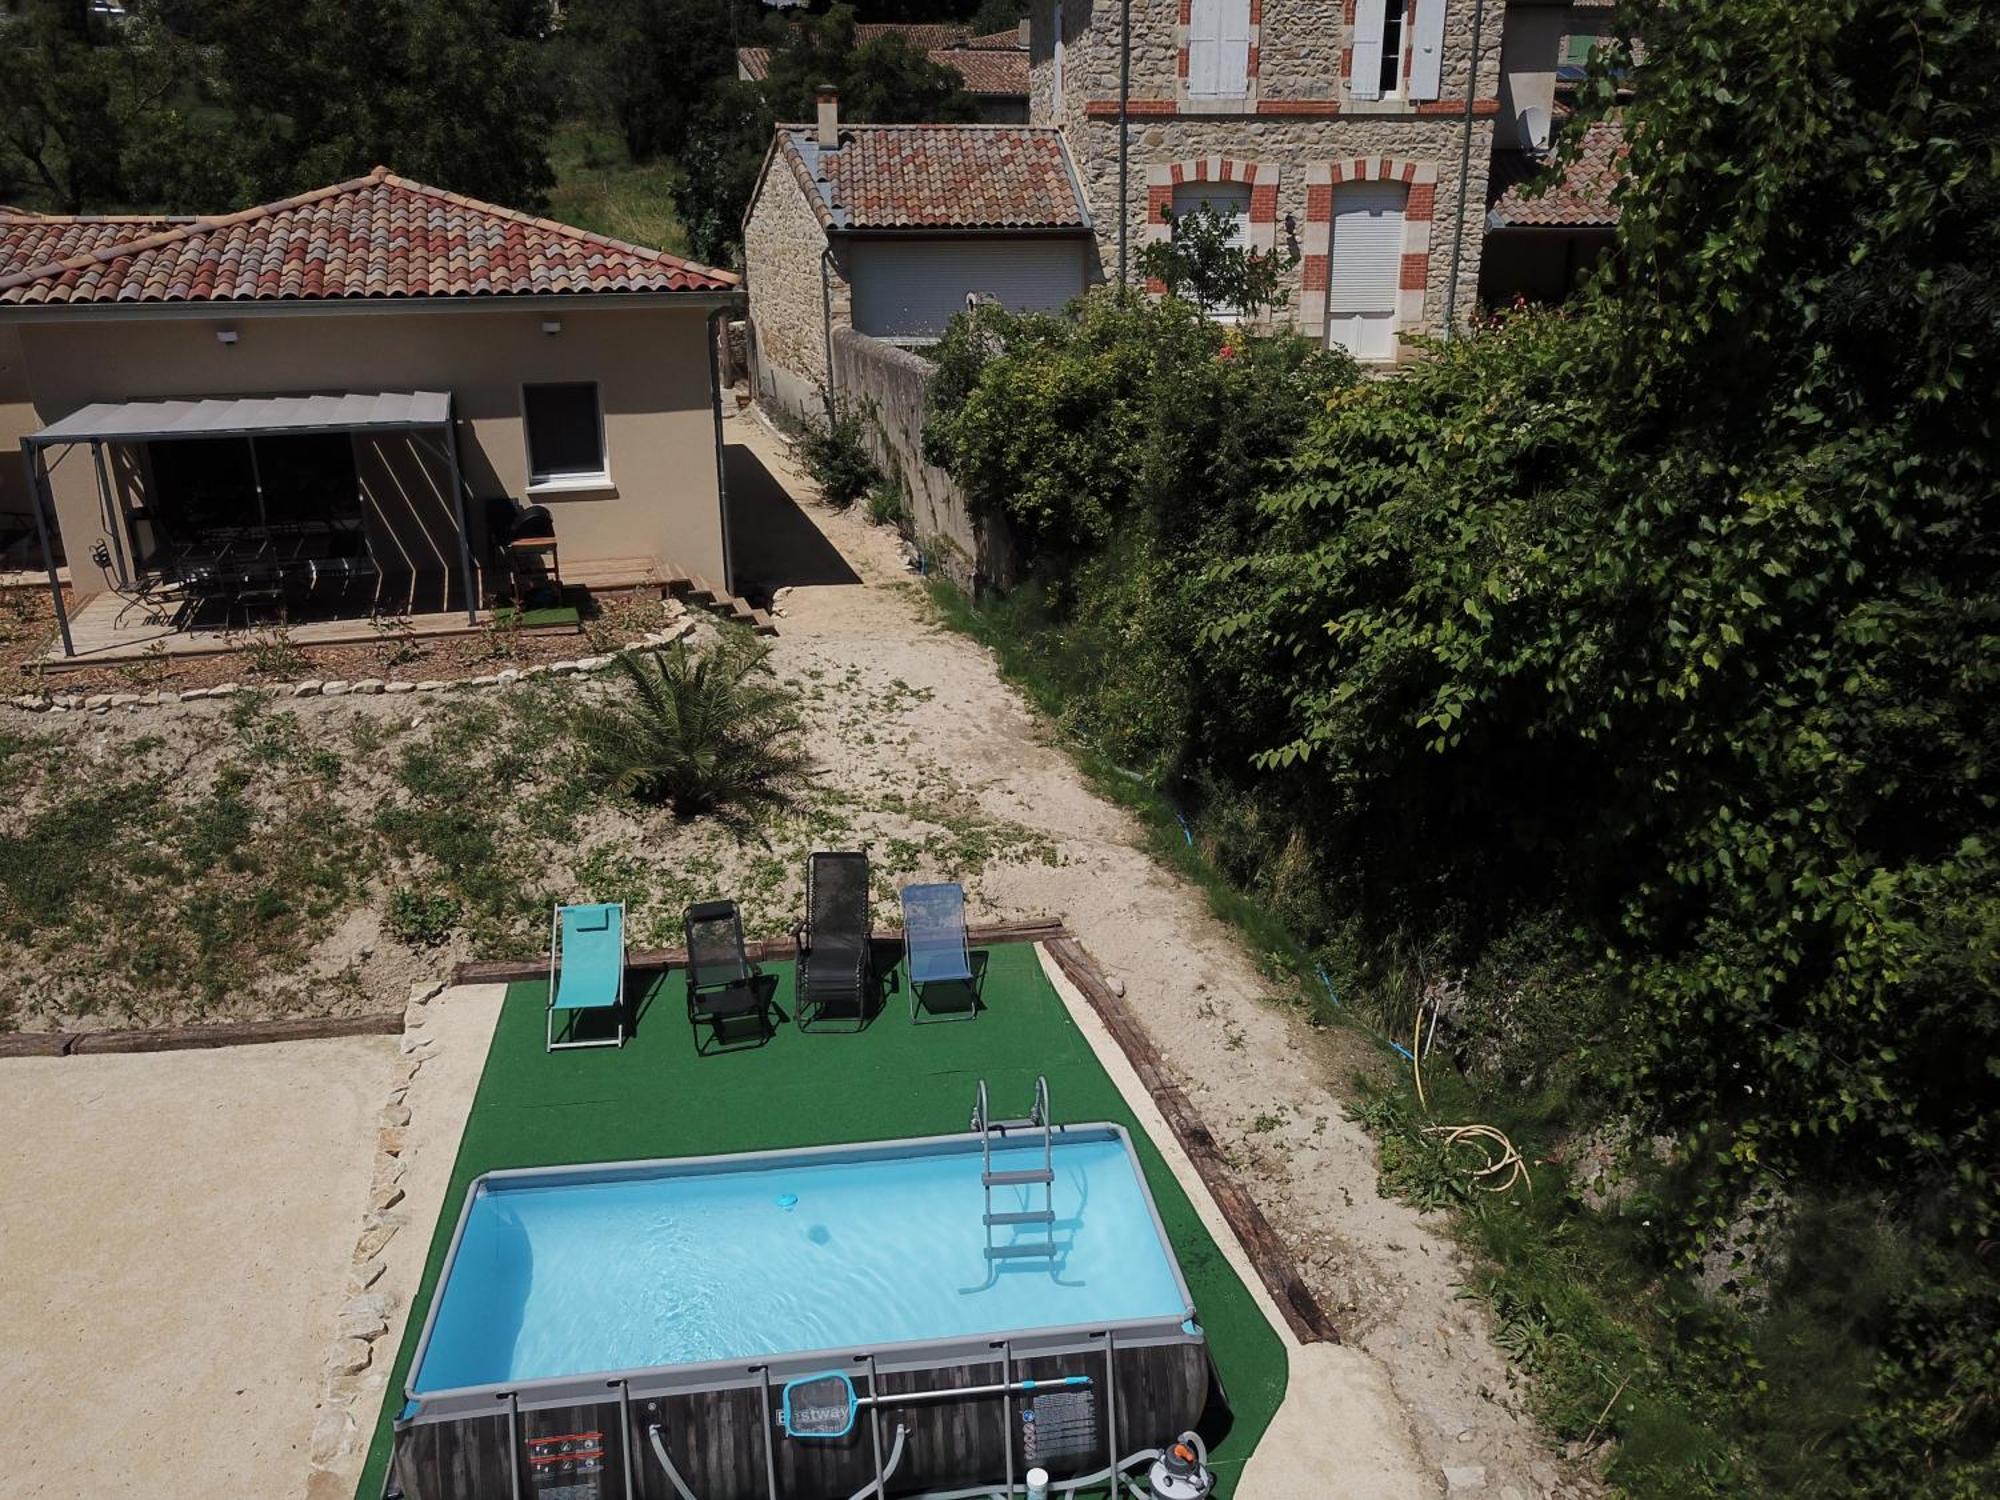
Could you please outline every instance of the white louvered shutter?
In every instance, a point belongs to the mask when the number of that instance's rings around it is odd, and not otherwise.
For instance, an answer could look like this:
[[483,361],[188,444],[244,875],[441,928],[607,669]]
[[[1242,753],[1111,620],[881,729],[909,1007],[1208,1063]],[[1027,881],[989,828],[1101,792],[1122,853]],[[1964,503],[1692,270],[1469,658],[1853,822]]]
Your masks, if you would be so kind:
[[1328,341],[1367,359],[1387,359],[1395,353],[1394,334],[1404,237],[1405,188],[1400,183],[1358,183],[1341,187],[1335,192],[1328,294]]
[[1192,0],[1188,36],[1188,91],[1194,96],[1215,96],[1220,90],[1220,20],[1223,0]]
[[1248,66],[1250,43],[1250,0],[1219,0],[1220,11],[1217,50],[1218,92],[1227,95],[1247,94],[1249,85]]
[[1374,100],[1380,97],[1380,80],[1385,20],[1385,0],[1357,0],[1349,81],[1351,96],[1356,99]]
[[1447,0],[1416,0],[1413,34],[1411,43],[1412,61],[1409,83],[1409,96],[1414,100],[1430,100],[1440,97],[1441,68]]

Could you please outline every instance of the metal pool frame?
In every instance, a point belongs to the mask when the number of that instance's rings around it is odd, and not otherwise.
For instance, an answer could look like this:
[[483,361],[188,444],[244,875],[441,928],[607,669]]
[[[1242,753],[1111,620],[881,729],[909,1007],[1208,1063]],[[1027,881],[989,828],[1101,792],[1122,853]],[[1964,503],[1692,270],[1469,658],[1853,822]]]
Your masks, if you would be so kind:
[[1185,1280],[1128,1131],[1113,1121],[1054,1126],[1057,1143],[1116,1140],[1123,1146],[1182,1302],[1179,1316],[1056,1325],[942,1339],[900,1341],[865,1347],[833,1347],[752,1358],[659,1366],[454,1388],[421,1394],[414,1391],[473,1206],[489,1183],[563,1184],[621,1177],[718,1175],[766,1168],[778,1162],[854,1161],[979,1152],[983,1138],[977,1132],[727,1154],[490,1171],[469,1184],[404,1383],[405,1407],[395,1426],[493,1416],[500,1402],[510,1411],[605,1400],[614,1391],[621,1402],[658,1395],[738,1388],[771,1388],[793,1377],[861,1364],[884,1373],[994,1360],[997,1348],[1009,1359],[1103,1351],[1109,1371],[1116,1349],[1205,1342]]

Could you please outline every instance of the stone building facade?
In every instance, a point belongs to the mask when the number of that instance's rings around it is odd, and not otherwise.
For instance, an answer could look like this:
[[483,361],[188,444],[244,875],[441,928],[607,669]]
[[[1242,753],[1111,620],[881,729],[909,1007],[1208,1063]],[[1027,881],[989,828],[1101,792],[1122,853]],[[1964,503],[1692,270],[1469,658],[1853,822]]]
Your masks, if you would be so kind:
[[831,244],[809,201],[810,184],[796,182],[788,160],[776,148],[769,155],[744,223],[746,281],[755,287],[750,306],[750,363],[760,398],[797,414],[819,407],[818,387],[831,383],[830,329],[851,324],[852,292],[845,247]]
[[[1319,337],[1328,330],[1328,278],[1336,207],[1342,188],[1366,182],[1403,185],[1394,332],[1441,333],[1450,306],[1459,321],[1476,311],[1489,164],[1499,100],[1506,0],[1483,0],[1476,77],[1472,34],[1478,0],[1386,0],[1402,54],[1400,85],[1373,99],[1354,77],[1358,0],[1249,0],[1247,56],[1236,54],[1241,87],[1197,89],[1189,42],[1199,0],[1131,0],[1125,225],[1130,276],[1136,279],[1140,246],[1171,233],[1164,218],[1177,186],[1210,181],[1247,185],[1247,242],[1297,254],[1286,288],[1287,302],[1272,315]],[[1062,128],[1091,208],[1103,266],[1115,278],[1119,261],[1120,0],[1033,0],[1030,12],[1030,120]]]

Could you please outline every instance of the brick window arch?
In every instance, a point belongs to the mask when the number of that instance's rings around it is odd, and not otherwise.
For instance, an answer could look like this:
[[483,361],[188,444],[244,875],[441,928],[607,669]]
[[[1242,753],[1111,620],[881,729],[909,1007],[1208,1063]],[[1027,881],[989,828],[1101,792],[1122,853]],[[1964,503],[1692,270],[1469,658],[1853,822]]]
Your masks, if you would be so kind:
[[[1276,249],[1279,167],[1269,161],[1245,161],[1218,155],[1152,165],[1147,168],[1146,219],[1142,243],[1163,242],[1172,236],[1165,212],[1172,208],[1176,186],[1206,182],[1233,182],[1250,186],[1246,239],[1252,249],[1268,252]],[[1164,291],[1161,285],[1148,285],[1153,292]]]
[[1343,183],[1398,182],[1406,185],[1397,320],[1399,330],[1423,327],[1438,174],[1436,163],[1389,156],[1349,157],[1307,169],[1305,222],[1301,236],[1302,268],[1300,315],[1302,330],[1322,337],[1326,326],[1327,298],[1335,192]]

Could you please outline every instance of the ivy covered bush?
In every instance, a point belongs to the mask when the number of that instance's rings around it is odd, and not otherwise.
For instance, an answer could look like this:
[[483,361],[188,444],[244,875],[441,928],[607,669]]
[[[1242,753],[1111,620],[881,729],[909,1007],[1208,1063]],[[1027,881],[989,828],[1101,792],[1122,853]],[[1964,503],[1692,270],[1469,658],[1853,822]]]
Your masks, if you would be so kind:
[[[1613,1122],[1661,1144],[1640,1208],[1615,1220],[1617,1317],[1648,1320],[1625,1386],[1588,1371],[1619,1342],[1573,1320],[1586,1224],[1573,1200],[1543,1201],[1487,1242],[1563,1290],[1540,1301],[1498,1272],[1494,1299],[1525,1348],[1565,1351],[1537,1372],[1559,1431],[1618,1439],[1611,1477],[1635,1495],[1973,1496],[2000,1492],[2000,355],[2000,13],[1924,0],[1687,0],[1629,5],[1588,90],[1629,142],[1617,243],[1594,284],[1560,311],[1516,311],[1366,383],[1281,339],[1242,339],[1179,307],[1095,298],[1063,318],[965,323],[946,341],[933,456],[1030,539],[1036,609],[1021,616],[1074,728],[1172,796],[1217,870],[1277,914],[1337,987],[1399,1024],[1431,975],[1459,976],[1464,1057],[1491,1110],[1530,1099],[1557,1133]],[[1697,1293],[1695,1272],[1755,1204],[1788,1203],[1791,1240],[1750,1315]]]

